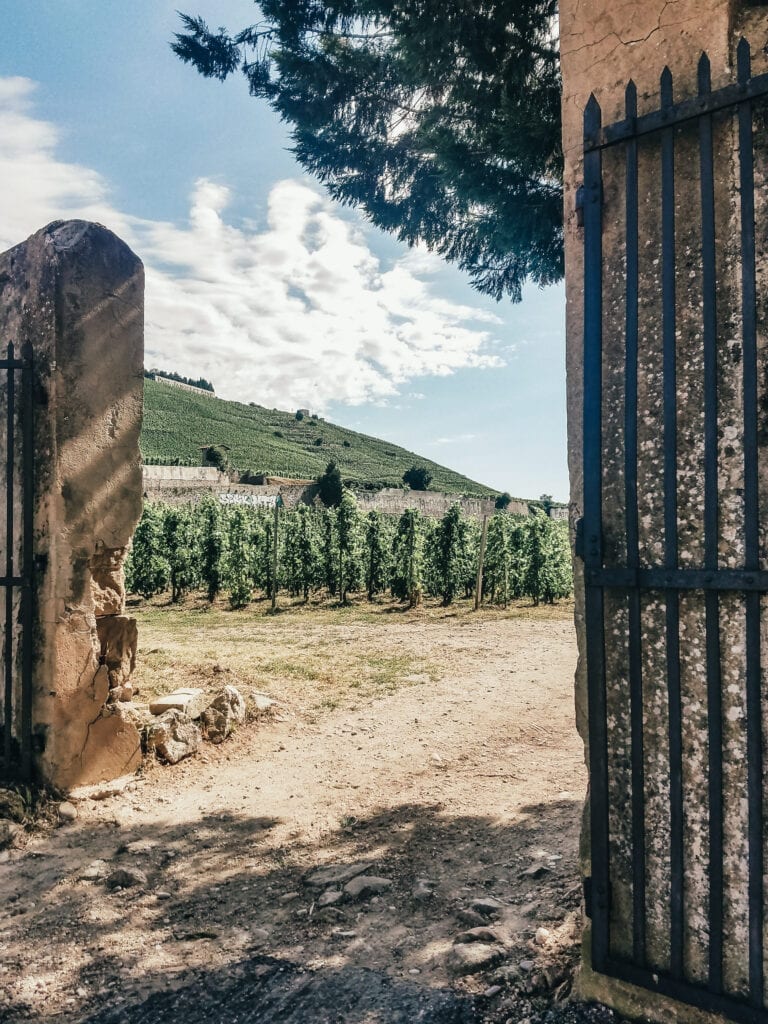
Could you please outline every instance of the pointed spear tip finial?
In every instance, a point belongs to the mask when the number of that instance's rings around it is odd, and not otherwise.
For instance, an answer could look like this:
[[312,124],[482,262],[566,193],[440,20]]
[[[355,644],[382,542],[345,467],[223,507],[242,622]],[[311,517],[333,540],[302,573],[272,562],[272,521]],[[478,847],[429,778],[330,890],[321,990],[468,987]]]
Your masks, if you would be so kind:
[[637,117],[637,86],[632,78],[627,83],[625,90],[625,104],[627,117]]
[[673,78],[672,73],[668,65],[663,68],[660,78],[660,84],[662,105],[671,105],[673,97]]
[[702,51],[698,64],[698,86],[700,95],[711,92],[711,63],[706,51]]
[[742,36],[739,41],[737,48],[737,74],[739,85],[745,85],[751,76],[751,48],[747,39]]

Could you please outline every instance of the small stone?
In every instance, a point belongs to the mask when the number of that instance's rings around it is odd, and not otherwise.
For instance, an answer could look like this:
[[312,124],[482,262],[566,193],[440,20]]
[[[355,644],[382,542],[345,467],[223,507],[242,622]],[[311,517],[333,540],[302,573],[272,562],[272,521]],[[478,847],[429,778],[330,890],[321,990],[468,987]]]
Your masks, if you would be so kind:
[[545,945],[548,941],[550,937],[550,933],[549,930],[543,927],[539,927],[536,931],[535,936],[535,942],[539,945]]
[[551,869],[546,865],[542,863],[536,863],[526,869],[521,873],[525,877],[536,879],[542,877],[544,874],[549,873]]
[[58,810],[59,818],[65,822],[72,822],[76,820],[78,816],[77,808],[71,803],[66,801],[59,804]]
[[106,879],[106,885],[108,889],[113,890],[135,887],[146,887],[148,880],[146,874],[141,870],[130,868],[118,868],[109,874]]
[[411,975],[416,976],[421,974],[421,973],[420,969],[416,968],[412,968],[408,970],[409,975]]
[[372,865],[368,862],[357,862],[352,864],[342,865],[328,865],[312,869],[304,878],[304,883],[312,887],[325,888],[340,885],[363,873]]
[[492,897],[475,899],[471,904],[471,909],[483,917],[490,917],[499,913],[503,908],[503,904],[498,900]]
[[456,916],[457,920],[462,924],[469,926],[470,928],[483,925],[485,922],[485,918],[480,914],[475,911],[464,908],[457,911]]
[[300,897],[301,894],[298,892],[290,892],[283,894],[279,898],[279,903],[284,904],[291,902]]
[[158,845],[155,841],[141,839],[133,841],[120,848],[119,852],[125,852],[133,856],[138,856],[150,854]]
[[268,930],[263,928],[254,928],[251,933],[251,939],[253,943],[261,945],[269,940],[270,934]]
[[461,933],[454,938],[454,944],[463,944],[477,942],[488,944],[500,943],[499,935],[493,930],[487,927],[477,927]]
[[412,891],[412,895],[415,900],[422,901],[428,900],[434,896],[434,885],[427,879],[417,879],[416,883]]
[[504,957],[504,951],[502,947],[495,945],[487,945],[479,943],[471,943],[467,944],[453,945],[446,958],[446,965],[452,973],[459,976],[477,973],[496,966]]
[[484,998],[490,999],[497,995],[502,991],[502,987],[498,985],[493,985],[484,990],[482,994]]
[[519,967],[522,972],[528,973],[532,971],[535,965],[533,960],[528,959],[524,959],[519,962]]
[[316,902],[317,907],[321,909],[335,904],[342,900],[345,894],[340,890],[329,889],[318,898]]
[[166,901],[172,899],[172,893],[165,891],[160,891],[156,893],[156,899],[159,901]]
[[379,894],[391,888],[392,884],[391,880],[374,876],[360,875],[350,880],[344,887],[344,891],[353,899],[360,899]]
[[338,938],[349,939],[357,937],[357,932],[353,930],[346,930],[342,931],[335,931],[331,934]]
[[83,871],[80,876],[81,880],[88,881],[99,881],[105,878],[109,869],[107,862],[103,860],[95,860],[88,865]]

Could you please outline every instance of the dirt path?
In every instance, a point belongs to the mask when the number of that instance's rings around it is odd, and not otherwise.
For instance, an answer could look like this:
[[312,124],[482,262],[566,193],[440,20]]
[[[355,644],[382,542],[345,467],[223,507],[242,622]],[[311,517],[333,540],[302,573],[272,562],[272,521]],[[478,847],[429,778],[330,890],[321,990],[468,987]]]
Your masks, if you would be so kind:
[[[567,990],[567,963],[573,959],[579,889],[576,862],[578,821],[585,784],[581,745],[573,726],[572,678],[576,653],[571,623],[567,618],[475,620],[450,630],[443,621],[389,625],[387,644],[422,651],[442,666],[442,675],[349,708],[308,716],[294,710],[174,768],[153,767],[128,793],[80,806],[78,821],[32,840],[0,865],[0,1019],[50,1021],[258,1020],[302,1024],[378,1021],[382,1024],[522,1020],[535,1010],[540,994]],[[364,860],[367,874],[385,879],[380,892],[321,906],[323,893],[334,885],[310,885],[312,869],[325,865],[353,866]],[[118,867],[140,869],[147,883],[110,893],[99,876]],[[457,934],[485,923],[496,931],[486,942],[453,947]],[[463,975],[468,946],[489,952],[485,970]],[[365,622],[345,626],[352,644],[364,642]]]

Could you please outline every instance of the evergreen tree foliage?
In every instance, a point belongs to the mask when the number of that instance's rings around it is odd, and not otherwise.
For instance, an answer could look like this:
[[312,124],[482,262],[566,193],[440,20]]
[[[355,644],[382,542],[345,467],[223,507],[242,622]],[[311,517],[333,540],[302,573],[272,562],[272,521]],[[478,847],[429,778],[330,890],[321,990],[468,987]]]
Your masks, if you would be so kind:
[[394,537],[392,559],[393,564],[391,589],[393,595],[403,601],[407,600],[411,608],[416,607],[421,602],[423,590],[423,558],[424,540],[421,514],[415,509],[408,509],[400,516]]
[[429,487],[432,480],[432,474],[426,467],[414,465],[404,473],[402,479],[405,484],[413,490],[426,491]]
[[125,565],[126,585],[128,592],[137,594],[146,599],[163,592],[168,585],[170,577],[170,567],[166,555],[163,534],[163,507],[152,503],[145,503],[142,515],[134,533],[131,548]]
[[250,603],[252,593],[253,524],[247,510],[242,507],[235,507],[228,516],[227,531],[227,550],[225,578],[230,604],[233,609],[244,608]]
[[386,521],[378,511],[372,509],[365,518],[364,543],[364,555],[365,583],[368,600],[372,601],[377,594],[382,593],[386,590],[389,578],[391,539],[385,525]]
[[223,80],[239,70],[246,77],[252,96],[266,100],[291,128],[294,154],[303,167],[318,178],[336,200],[360,208],[376,225],[410,244],[421,243],[467,271],[476,289],[497,298],[507,294],[517,301],[527,278],[543,286],[562,277],[562,157],[560,137],[560,75],[556,33],[557,0],[413,0],[408,3],[374,0],[258,0],[259,22],[238,31],[210,30],[201,18],[182,14],[182,30],[171,45],[178,56],[205,76]]
[[176,604],[197,582],[197,568],[194,557],[196,544],[192,513],[189,507],[177,506],[169,506],[165,511],[162,530],[164,553],[169,565],[169,580],[171,588],[171,601]]
[[319,488],[319,496],[324,505],[328,508],[339,506],[342,500],[343,490],[344,490],[340,471],[336,463],[332,461],[327,466],[324,474],[319,477],[317,481]]
[[225,551],[224,514],[220,502],[212,495],[206,495],[197,507],[199,560],[199,574],[209,602],[213,602],[222,589]]

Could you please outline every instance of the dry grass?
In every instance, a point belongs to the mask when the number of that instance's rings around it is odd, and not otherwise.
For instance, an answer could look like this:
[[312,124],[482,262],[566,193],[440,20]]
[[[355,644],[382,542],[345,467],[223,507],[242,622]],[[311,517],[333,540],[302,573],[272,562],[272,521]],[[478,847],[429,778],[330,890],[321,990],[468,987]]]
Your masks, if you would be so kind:
[[138,669],[133,679],[142,701],[182,686],[199,686],[211,690],[230,680],[245,689],[266,692],[288,709],[313,717],[325,710],[362,704],[408,686],[437,681],[443,675],[451,647],[460,639],[462,629],[500,620],[526,618],[563,620],[572,614],[571,604],[535,608],[521,601],[505,609],[488,607],[475,614],[470,601],[461,601],[445,609],[437,601],[428,601],[413,611],[389,600],[353,603],[345,607],[329,601],[304,603],[282,597],[277,614],[272,614],[268,601],[255,602],[245,610],[232,611],[224,600],[210,606],[199,594],[176,606],[168,604],[166,598],[138,604],[128,610],[138,618],[140,640]]

